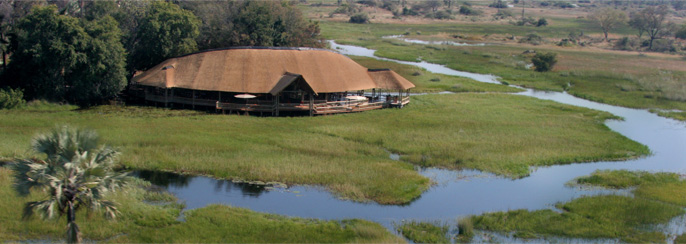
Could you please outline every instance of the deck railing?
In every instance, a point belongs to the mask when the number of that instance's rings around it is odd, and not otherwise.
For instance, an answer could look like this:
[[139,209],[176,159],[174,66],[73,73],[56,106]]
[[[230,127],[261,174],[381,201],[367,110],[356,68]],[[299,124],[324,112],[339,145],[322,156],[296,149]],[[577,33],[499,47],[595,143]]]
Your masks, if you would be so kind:
[[[220,102],[216,100],[170,96],[158,95],[146,94],[145,99],[149,101],[164,103],[172,103],[189,105],[208,106],[213,106],[220,110],[250,112],[267,112],[274,113],[277,109],[276,104],[272,101],[246,100],[246,103],[232,103]],[[364,111],[389,107],[396,107],[408,105],[410,97],[402,97],[404,98],[395,100],[370,102],[366,100],[332,101],[320,100],[314,100],[312,108],[314,114],[328,114],[354,112]],[[301,111],[305,112],[310,110],[310,105],[307,101],[303,103],[278,103],[278,111]]]

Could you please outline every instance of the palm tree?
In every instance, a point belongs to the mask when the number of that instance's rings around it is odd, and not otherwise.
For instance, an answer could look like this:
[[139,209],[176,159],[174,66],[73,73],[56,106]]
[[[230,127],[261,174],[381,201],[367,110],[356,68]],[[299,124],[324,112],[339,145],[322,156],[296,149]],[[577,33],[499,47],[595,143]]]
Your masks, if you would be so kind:
[[92,130],[76,129],[66,126],[59,126],[49,133],[36,136],[31,143],[34,150],[47,156],[45,160],[34,159],[26,160],[17,160],[13,167],[15,174],[15,189],[23,196],[28,195],[33,188],[48,193],[46,200],[27,202],[24,209],[24,218],[31,217],[35,212],[44,218],[52,218],[66,214],[67,224],[67,243],[77,243],[81,241],[81,234],[78,226],[75,222],[75,212],[84,206],[93,210],[103,209],[107,218],[114,218],[118,212],[114,202],[104,199],[105,195],[123,186],[127,179],[126,173],[116,173],[111,169],[119,152],[105,146],[98,147],[98,135]]

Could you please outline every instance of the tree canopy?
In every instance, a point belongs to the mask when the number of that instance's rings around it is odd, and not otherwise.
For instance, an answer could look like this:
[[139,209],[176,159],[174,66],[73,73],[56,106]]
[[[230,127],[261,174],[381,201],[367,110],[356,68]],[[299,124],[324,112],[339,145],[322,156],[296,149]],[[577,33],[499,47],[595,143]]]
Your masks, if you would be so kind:
[[595,21],[601,28],[604,34],[605,41],[608,41],[608,33],[613,29],[619,25],[627,21],[628,18],[624,12],[619,10],[615,10],[610,8],[604,8],[595,11],[589,15],[590,19]]
[[126,85],[126,81],[135,71],[149,69],[166,59],[205,49],[221,48],[232,46],[291,46],[324,47],[318,23],[305,19],[300,10],[287,1],[251,1],[245,0],[223,1],[180,1],[176,2],[143,0],[137,1],[4,1],[0,0],[0,53],[4,58],[11,55],[7,68],[1,73],[0,86],[23,89],[26,99],[44,99],[57,102],[67,102],[85,106],[101,103],[116,96]]
[[183,7],[191,10],[202,20],[201,31],[198,40],[198,44],[201,49],[209,49],[233,46],[292,46],[323,47],[324,44],[319,36],[320,31],[318,23],[306,20],[300,11],[286,2],[268,1],[217,1],[195,2],[180,2]]
[[645,8],[640,11],[633,13],[629,22],[630,26],[638,30],[639,34],[639,39],[643,33],[648,34],[649,38],[649,49],[652,49],[654,40],[662,37],[669,34],[669,29],[666,23],[666,19],[669,13],[669,7],[666,5],[662,5],[658,6],[650,6]]
[[168,58],[190,53],[198,50],[196,39],[199,34],[199,29],[200,21],[192,12],[182,9],[178,5],[167,2],[153,2],[146,12],[139,24],[136,36],[137,36],[130,59],[129,64],[133,70],[144,70],[152,67]]
[[16,40],[12,42],[12,61],[7,70],[13,86],[23,88],[30,98],[37,98],[55,101],[65,101],[81,105],[90,105],[115,96],[126,84],[125,59],[125,52],[121,43],[121,34],[115,20],[110,17],[91,22],[85,21],[72,17],[58,14],[56,6],[35,6],[31,13],[19,20],[15,27]]

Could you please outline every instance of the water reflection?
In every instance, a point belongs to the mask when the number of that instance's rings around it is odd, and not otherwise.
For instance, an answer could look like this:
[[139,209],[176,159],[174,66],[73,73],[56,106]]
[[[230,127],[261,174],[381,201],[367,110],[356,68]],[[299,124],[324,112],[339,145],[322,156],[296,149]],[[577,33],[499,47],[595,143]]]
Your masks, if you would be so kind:
[[[223,194],[232,194],[236,192],[240,193],[243,196],[257,198],[271,187],[264,184],[253,184],[245,182],[233,182],[229,180],[221,180],[200,176],[185,175],[167,172],[143,170],[133,172],[133,175],[150,182],[154,185],[162,187],[172,192],[176,189],[189,189],[208,188],[213,185],[213,191],[210,196],[198,196],[199,198],[211,201],[212,195]],[[188,199],[179,198],[186,201]],[[223,202],[214,202],[218,204]]]
[[171,186],[176,187],[186,187],[195,176],[177,174],[175,173],[157,171],[145,170],[140,170],[132,173],[132,175],[146,180],[150,182],[154,185],[160,186],[166,188]]

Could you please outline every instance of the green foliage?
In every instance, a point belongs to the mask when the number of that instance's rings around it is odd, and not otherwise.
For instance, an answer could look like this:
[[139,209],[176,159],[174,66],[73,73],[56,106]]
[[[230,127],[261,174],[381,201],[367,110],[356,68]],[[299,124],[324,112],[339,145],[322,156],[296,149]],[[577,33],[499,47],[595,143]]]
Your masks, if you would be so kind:
[[28,98],[35,99],[46,99],[54,101],[65,101],[83,105],[90,105],[101,103],[105,100],[111,98],[124,88],[126,81],[124,66],[125,62],[125,52],[120,42],[121,34],[114,19],[107,17],[93,22],[81,21],[75,18],[58,14],[54,6],[32,8],[32,12],[17,23],[17,39],[14,43],[14,51],[8,73],[13,85],[24,89]]
[[447,236],[449,228],[448,224],[425,222],[419,222],[412,220],[414,221],[410,221],[404,222],[400,225],[396,227],[403,236],[416,243],[451,243]]
[[272,1],[186,1],[178,3],[183,7],[192,11],[201,19],[200,34],[197,39],[200,49],[208,49],[232,46],[261,46],[324,47],[319,34],[320,30],[318,22],[308,21],[298,8],[284,2]]
[[539,18],[535,25],[537,27],[547,26],[548,25],[548,21],[544,18]]
[[509,18],[514,16],[512,12],[512,11],[505,9],[498,9],[498,11],[493,16],[496,20]]
[[60,126],[49,133],[36,136],[33,140],[32,147],[35,151],[46,155],[46,160],[18,160],[11,165],[15,173],[15,188],[20,196],[28,196],[34,189],[49,193],[45,200],[28,202],[24,209],[24,217],[29,217],[36,213],[45,218],[54,218],[58,215],[66,214],[68,224],[67,243],[81,242],[81,236],[79,228],[75,221],[75,212],[83,207],[92,210],[103,209],[105,215],[109,218],[114,218],[118,211],[114,202],[104,199],[106,195],[120,188],[127,178],[126,173],[114,173],[112,169],[118,152],[106,147],[98,148],[98,136],[92,131],[75,129],[65,126]]
[[675,38],[682,39],[682,40],[686,40],[686,24],[683,24],[675,33]]
[[430,13],[425,16],[426,18],[441,19],[454,19],[453,15],[452,17],[452,12],[448,10],[438,10],[438,11]]
[[542,44],[543,40],[543,37],[535,33],[530,33],[525,36],[519,39],[518,43],[526,43],[534,45],[538,45]]
[[[537,26],[539,23],[540,19],[538,20],[533,17],[524,17],[526,18],[522,18],[516,21],[514,24],[518,26]],[[547,21],[546,22],[547,24]]]
[[557,62],[557,54],[555,53],[550,52],[546,53],[542,53],[538,52],[531,60],[535,67],[535,71],[542,72],[546,72],[552,70],[554,66]]
[[178,5],[168,2],[154,2],[147,10],[138,27],[137,36],[137,41],[129,60],[129,65],[132,70],[146,70],[169,58],[174,57],[193,52],[198,50],[195,39],[199,34],[199,29],[200,21],[192,12],[181,9]]
[[363,24],[369,23],[369,18],[367,14],[365,13],[358,13],[353,15],[352,15],[349,20],[350,23]]
[[0,109],[10,109],[19,108],[23,107],[26,103],[26,102],[23,97],[24,96],[22,90],[20,89],[2,88],[4,89],[0,89]]

